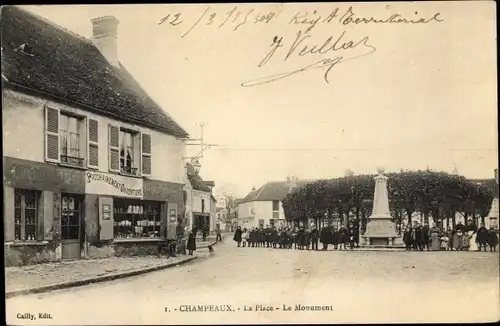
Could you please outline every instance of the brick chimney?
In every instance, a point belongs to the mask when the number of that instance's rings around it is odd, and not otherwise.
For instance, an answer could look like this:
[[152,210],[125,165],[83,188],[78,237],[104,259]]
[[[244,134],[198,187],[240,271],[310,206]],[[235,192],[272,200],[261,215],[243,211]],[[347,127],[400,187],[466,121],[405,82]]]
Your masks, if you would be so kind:
[[105,16],[101,17],[95,18],[91,20],[93,27],[93,38],[92,40],[94,44],[109,62],[112,65],[119,68],[118,55],[118,41],[117,36],[118,30],[118,25],[119,21],[115,17],[111,16]]

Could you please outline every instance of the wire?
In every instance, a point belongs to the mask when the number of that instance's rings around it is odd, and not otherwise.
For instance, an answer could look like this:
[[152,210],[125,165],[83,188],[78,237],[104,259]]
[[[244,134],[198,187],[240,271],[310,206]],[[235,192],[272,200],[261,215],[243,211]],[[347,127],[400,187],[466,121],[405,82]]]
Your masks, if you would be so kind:
[[472,148],[468,149],[467,148],[461,149],[439,149],[425,148],[421,149],[413,148],[400,148],[394,149],[372,148],[365,149],[361,148],[347,148],[343,149],[337,148],[222,148],[219,147],[215,148],[207,148],[206,151],[352,151],[356,152],[381,151],[446,151],[460,152],[483,151],[497,151],[497,149],[480,148],[476,149]]

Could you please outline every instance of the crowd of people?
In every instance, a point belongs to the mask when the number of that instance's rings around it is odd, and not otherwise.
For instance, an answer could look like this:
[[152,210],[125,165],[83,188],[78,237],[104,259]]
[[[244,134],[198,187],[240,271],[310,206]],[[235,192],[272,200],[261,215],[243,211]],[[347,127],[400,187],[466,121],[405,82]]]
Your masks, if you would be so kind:
[[[262,226],[249,229],[238,227],[234,234],[233,240],[237,242],[237,247],[261,247],[283,249],[314,250],[328,250],[329,245],[332,245],[334,250],[348,250],[359,246],[359,229],[353,223],[349,223],[348,227],[341,226],[336,228],[330,225],[319,229],[314,225],[307,227],[286,227]],[[461,251],[474,250],[495,251],[498,244],[498,236],[493,228],[486,229],[483,223],[478,229],[471,223],[466,226],[460,223],[453,228],[442,230],[435,225],[430,228],[427,224],[421,225],[416,221],[412,227],[407,227],[402,236],[403,241],[407,250],[428,251],[450,250]],[[318,243],[321,243],[323,247],[319,248]],[[475,236],[475,242],[470,242]]]
[[[426,224],[420,225],[416,221],[412,227],[407,227],[403,235],[403,239],[407,250],[417,250],[421,251],[426,250],[436,251],[441,250],[467,251],[472,250],[487,251],[488,247],[490,251],[495,251],[499,241],[498,236],[492,226],[489,230],[482,223],[478,229],[471,221],[467,226],[459,222],[454,228],[450,227],[446,229],[441,229],[434,224],[431,228]],[[475,236],[475,242],[471,241]]]
[[262,247],[282,249],[315,250],[320,250],[319,243],[323,244],[321,250],[328,250],[328,245],[333,245],[335,250],[347,250],[348,246],[351,250],[355,246],[359,246],[359,233],[358,228],[351,223],[347,228],[342,226],[337,228],[331,226],[327,226],[319,229],[315,226],[307,227],[281,227],[277,228],[268,226],[249,229],[238,227],[234,234],[233,240],[237,242],[237,247]]

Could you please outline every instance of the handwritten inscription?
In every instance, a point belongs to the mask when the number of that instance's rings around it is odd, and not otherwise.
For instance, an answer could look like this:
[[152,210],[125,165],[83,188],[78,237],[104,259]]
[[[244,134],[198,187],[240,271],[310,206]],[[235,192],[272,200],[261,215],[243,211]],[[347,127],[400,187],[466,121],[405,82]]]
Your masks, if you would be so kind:
[[273,58],[282,58],[273,60],[275,64],[295,59],[312,57],[311,61],[300,68],[294,70],[241,82],[241,87],[249,87],[261,85],[280,80],[306,71],[315,70],[325,71],[323,77],[325,82],[329,84],[329,77],[333,68],[339,64],[361,58],[375,53],[377,49],[368,35],[356,38],[349,39],[345,30],[337,36],[329,36],[319,42],[313,42],[311,38],[314,29],[320,25],[338,24],[344,28],[365,25],[419,25],[435,23],[442,23],[444,20],[440,13],[425,14],[415,11],[410,13],[388,12],[376,15],[363,15],[356,13],[353,6],[343,9],[335,7],[325,11],[314,10],[294,12],[293,15],[283,14],[283,4],[277,11],[258,11],[254,8],[246,10],[239,10],[237,5],[227,12],[220,13],[208,7],[195,20],[188,23],[183,14],[179,13],[168,14],[159,21],[159,25],[181,26],[187,24],[187,29],[180,37],[184,37],[192,32],[196,28],[213,25],[219,28],[227,26],[234,31],[239,30],[242,26],[252,24],[269,24],[280,20],[283,25],[299,27],[295,39],[285,40],[283,36],[273,36],[271,44],[263,58],[257,63],[257,68],[262,68],[270,63]]
[[306,40],[310,39],[311,35],[304,35],[300,30],[294,40],[288,47],[284,45],[283,37],[274,36],[270,51],[258,65],[259,68],[265,66],[275,55],[279,48],[286,47],[287,51],[284,54],[282,61],[286,61],[294,56],[299,57],[318,55],[323,55],[338,52],[347,52],[347,50],[361,49],[361,53],[356,55],[346,54],[319,60],[302,68],[288,72],[273,75],[255,79],[242,83],[243,87],[257,86],[279,80],[303,72],[314,69],[326,69],[324,76],[325,82],[329,83],[328,77],[333,67],[340,63],[366,56],[375,52],[377,48],[370,44],[370,38],[366,36],[358,40],[349,40],[345,38],[346,33],[345,31],[338,37],[331,36],[319,44],[306,43]]
[[[295,12],[293,15],[289,16],[285,22],[289,25],[306,26],[304,32],[308,33],[315,27],[322,24],[326,24],[337,23],[343,25],[380,24],[419,24],[440,23],[444,21],[440,12],[427,16],[416,11],[411,14],[391,13],[386,14],[382,17],[366,16],[356,14],[352,6],[346,9],[334,8],[330,11],[322,12],[316,10]],[[227,26],[234,31],[247,24],[268,24],[278,20],[279,17],[283,16],[283,5],[276,11],[258,11],[254,8],[246,10],[240,10],[235,5],[232,9],[226,12],[216,12],[211,7],[207,7],[195,20],[189,19],[185,20],[183,13],[169,13],[161,18],[158,23],[160,25],[167,25],[176,26],[184,24],[188,25],[187,31],[180,36],[185,37],[197,27],[214,25],[220,28]]]

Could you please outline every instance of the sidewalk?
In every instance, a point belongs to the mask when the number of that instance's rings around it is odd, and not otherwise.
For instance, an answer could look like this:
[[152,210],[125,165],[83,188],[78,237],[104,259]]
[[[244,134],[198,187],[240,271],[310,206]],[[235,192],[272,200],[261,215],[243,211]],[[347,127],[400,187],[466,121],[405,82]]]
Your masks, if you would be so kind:
[[50,263],[33,265],[18,267],[5,267],[5,284],[6,298],[33,293],[37,293],[107,281],[141,274],[172,267],[182,264],[188,263],[200,257],[204,256],[207,247],[214,244],[215,241],[197,242],[197,253],[193,256],[183,255],[168,258],[164,257],[149,256],[143,257],[113,257],[102,259],[65,261],[56,263]]

